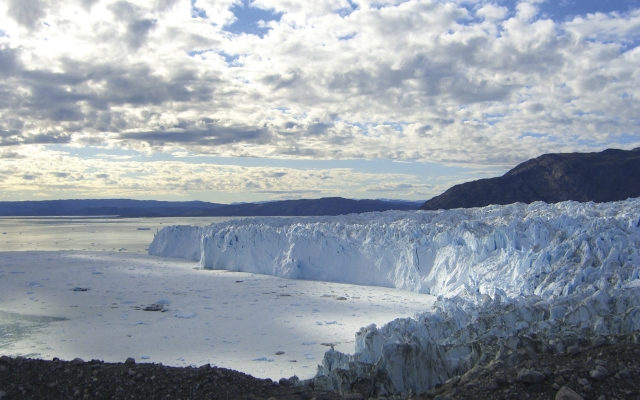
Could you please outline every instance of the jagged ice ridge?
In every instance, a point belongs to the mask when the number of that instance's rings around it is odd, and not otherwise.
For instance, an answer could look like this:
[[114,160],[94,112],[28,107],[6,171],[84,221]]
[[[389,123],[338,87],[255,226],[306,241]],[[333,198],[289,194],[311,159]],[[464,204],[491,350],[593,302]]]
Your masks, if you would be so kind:
[[348,355],[333,351],[327,352],[314,380],[314,385],[347,393],[366,382],[372,395],[425,391],[453,376],[471,373],[478,366],[497,361],[513,364],[536,351],[561,351],[592,337],[640,331],[640,198],[624,201],[598,204],[577,202],[517,204],[469,209],[405,212],[393,211],[333,217],[287,218],[257,218],[229,221],[202,228],[181,226],[164,228],[155,237],[149,249],[149,254],[200,260],[201,267],[267,274],[293,279],[311,279],[390,287],[440,296],[434,308],[413,318],[398,319],[380,328],[369,326],[357,332],[355,354]]

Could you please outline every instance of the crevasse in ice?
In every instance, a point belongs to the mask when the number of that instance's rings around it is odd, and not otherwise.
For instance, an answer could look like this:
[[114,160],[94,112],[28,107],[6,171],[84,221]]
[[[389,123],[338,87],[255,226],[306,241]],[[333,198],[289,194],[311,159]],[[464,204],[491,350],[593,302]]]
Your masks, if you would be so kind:
[[[353,390],[353,383],[372,378],[371,395],[424,391],[453,376],[463,374],[477,365],[499,359],[512,364],[524,353],[544,348],[562,352],[571,340],[640,330],[640,198],[624,201],[598,204],[573,202],[520,204],[440,211],[397,212],[393,211],[332,217],[286,218],[258,218],[230,221],[205,227],[167,227],[158,233],[149,249],[150,254],[195,259],[205,268],[260,273],[295,279],[309,279],[391,287],[440,296],[435,308],[413,318],[396,320],[380,328],[369,326],[357,333],[355,354],[349,355],[328,351],[315,379],[315,385],[347,392]],[[525,336],[535,334],[538,341],[524,340]]]

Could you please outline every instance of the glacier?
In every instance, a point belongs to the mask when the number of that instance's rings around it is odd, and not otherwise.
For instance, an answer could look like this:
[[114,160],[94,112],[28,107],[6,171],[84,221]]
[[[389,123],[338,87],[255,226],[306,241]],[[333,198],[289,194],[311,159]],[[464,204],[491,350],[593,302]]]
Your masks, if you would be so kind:
[[312,383],[318,387],[349,393],[356,390],[378,396],[397,393],[424,392],[453,377],[469,375],[480,366],[495,362],[513,364],[540,351],[565,351],[572,346],[640,330],[640,198],[610,203],[537,203],[437,211],[392,211],[331,217],[284,218],[254,218],[228,221],[201,228],[184,226],[166,227],[156,234],[148,254],[198,260],[203,268],[268,274],[291,279],[308,279],[388,287],[439,296],[434,308],[412,318],[398,319],[379,328],[373,325],[357,331],[354,355],[348,355],[332,350],[327,352]]

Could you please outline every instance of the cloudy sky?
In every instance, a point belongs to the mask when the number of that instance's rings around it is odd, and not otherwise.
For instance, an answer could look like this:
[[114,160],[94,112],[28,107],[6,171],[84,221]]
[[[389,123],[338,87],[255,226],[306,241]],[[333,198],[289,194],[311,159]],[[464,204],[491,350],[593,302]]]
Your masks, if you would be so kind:
[[324,197],[429,199],[456,183],[502,174],[522,161],[550,152],[599,151],[611,147],[629,149],[640,146],[640,0],[560,0],[556,1],[472,0],[325,0],[5,0],[0,3],[0,200],[124,197],[128,198],[224,202]]

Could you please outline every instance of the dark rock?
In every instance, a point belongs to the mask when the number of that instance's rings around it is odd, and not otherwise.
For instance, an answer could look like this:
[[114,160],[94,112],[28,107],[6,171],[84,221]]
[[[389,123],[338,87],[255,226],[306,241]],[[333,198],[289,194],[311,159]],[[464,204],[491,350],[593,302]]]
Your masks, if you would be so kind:
[[572,355],[575,355],[580,353],[580,351],[581,351],[579,346],[570,346],[567,350],[568,353]]
[[468,390],[474,389],[479,386],[477,385],[479,384],[473,383],[469,383],[464,387]]
[[125,360],[125,364],[135,364],[135,359],[130,357]]
[[566,383],[565,379],[561,376],[559,376],[555,378],[554,382],[558,384],[559,385],[564,385]]
[[506,379],[502,377],[498,377],[493,380],[498,384],[498,386],[502,387],[509,386],[509,381]]
[[279,381],[279,385],[285,387],[293,387],[294,385],[294,383],[289,379],[285,378],[281,378]]
[[631,379],[631,373],[629,369],[625,368],[624,368],[617,373],[618,378],[621,379]]
[[640,196],[640,187],[637,183],[637,178],[640,174],[640,148],[630,151],[610,149],[597,153],[579,153],[547,154],[520,164],[501,177],[477,180],[454,186],[442,194],[431,199],[423,204],[421,209],[428,210],[479,207],[495,204],[530,203],[537,201],[552,203],[569,200],[603,202],[623,200]]
[[453,388],[460,382],[461,378],[460,376],[455,376],[445,381],[444,384],[440,384],[442,385],[436,385],[436,393],[441,394],[449,392]]
[[556,393],[555,400],[584,400],[584,398],[577,393],[571,389],[565,386],[564,386]]
[[526,389],[530,392],[536,393],[540,393],[544,391],[544,387],[539,383],[536,383],[531,385]]
[[355,393],[361,394],[364,398],[368,398],[372,395],[374,390],[375,384],[374,380],[370,378],[358,378],[352,385],[351,390]]
[[528,383],[539,383],[545,380],[545,376],[539,372],[533,370],[525,369],[521,369],[517,375],[517,380],[521,382]]
[[607,344],[608,343],[606,339],[604,337],[600,336],[593,341],[592,346],[595,348],[601,347]]
[[499,389],[501,387],[494,381],[489,382],[486,387],[487,389],[491,391],[495,391]]
[[146,311],[164,311],[164,305],[160,304],[152,304],[147,306],[146,306],[141,310]]
[[589,372],[589,375],[592,379],[600,381],[606,379],[609,375],[609,374],[608,370],[604,367],[600,365],[597,365],[595,369],[594,369]]
[[84,364],[86,362],[82,359],[80,358],[76,358],[71,361],[70,360],[70,364],[75,366]]

